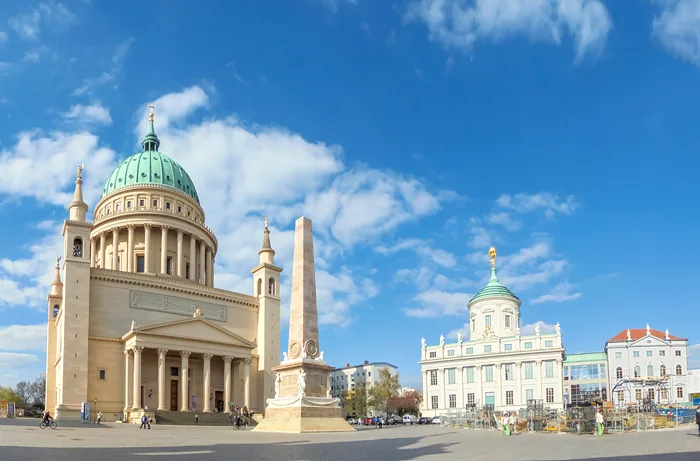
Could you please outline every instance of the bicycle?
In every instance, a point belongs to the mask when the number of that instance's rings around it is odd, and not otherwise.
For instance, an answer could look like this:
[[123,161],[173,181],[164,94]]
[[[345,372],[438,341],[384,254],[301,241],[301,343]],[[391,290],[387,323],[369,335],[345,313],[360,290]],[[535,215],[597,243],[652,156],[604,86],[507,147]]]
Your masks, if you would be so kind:
[[42,421],[40,424],[40,428],[43,429],[47,428],[45,427],[49,427],[53,430],[55,430],[57,427],[57,423],[53,421],[48,422],[46,421]]
[[233,430],[238,430],[245,431],[249,424],[247,419],[244,417],[240,417],[240,423],[238,424],[233,424],[232,426]]

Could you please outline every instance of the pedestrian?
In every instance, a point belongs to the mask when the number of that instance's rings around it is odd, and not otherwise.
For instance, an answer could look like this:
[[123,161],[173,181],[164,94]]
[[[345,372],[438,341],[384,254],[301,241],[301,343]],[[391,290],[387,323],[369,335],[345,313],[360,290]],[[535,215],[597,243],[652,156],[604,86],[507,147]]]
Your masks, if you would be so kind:
[[509,420],[509,434],[511,433],[515,433],[517,424],[517,419],[516,412],[514,411],[510,413]]
[[148,427],[147,427],[149,431],[151,429],[151,425],[153,420],[152,421],[152,417],[149,416],[147,422],[148,420]]
[[596,414],[597,435],[602,437],[604,432],[604,419],[601,407]]
[[700,438],[700,406],[698,406],[696,410],[695,419],[695,421],[698,426],[698,435]]
[[197,427],[199,419],[197,414],[195,414],[195,424]]
[[505,435],[508,436],[510,435],[509,422],[509,417],[508,412],[504,412],[501,418],[501,435]]
[[148,419],[147,421],[147,416],[144,414],[141,419],[141,422],[140,429],[146,429],[147,427]]
[[96,419],[96,423],[99,424],[101,423],[102,417],[102,412],[100,412],[102,411],[98,412]]

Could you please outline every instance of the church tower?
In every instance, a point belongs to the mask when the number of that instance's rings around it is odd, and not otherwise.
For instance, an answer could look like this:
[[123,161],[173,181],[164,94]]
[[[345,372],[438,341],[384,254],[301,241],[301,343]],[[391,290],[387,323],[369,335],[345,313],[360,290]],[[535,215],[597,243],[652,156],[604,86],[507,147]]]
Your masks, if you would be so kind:
[[254,293],[259,302],[257,345],[258,363],[258,383],[262,383],[257,387],[263,390],[263,394],[255,397],[263,409],[267,399],[274,397],[274,386],[275,378],[271,369],[280,365],[280,276],[283,269],[274,264],[275,251],[271,247],[268,221],[265,217],[264,235],[262,247],[259,253],[259,265],[252,270],[254,282]]
[[55,376],[56,396],[55,417],[65,419],[76,419],[80,417],[81,404],[88,401],[88,354],[90,283],[90,238],[91,224],[86,221],[88,206],[83,200],[82,185],[82,175],[83,165],[78,167],[73,200],[68,205],[69,217],[64,223],[62,233],[64,240],[64,277],[62,298],[63,304],[59,308],[56,324],[57,343]]
[[61,309],[63,300],[63,283],[61,282],[60,257],[58,257],[56,263],[54,275],[49,294],[47,298],[48,309],[47,338],[46,383],[45,408],[55,414],[56,404],[56,367],[55,360],[57,356],[57,342],[56,337],[57,333],[56,328],[59,317],[62,313]]

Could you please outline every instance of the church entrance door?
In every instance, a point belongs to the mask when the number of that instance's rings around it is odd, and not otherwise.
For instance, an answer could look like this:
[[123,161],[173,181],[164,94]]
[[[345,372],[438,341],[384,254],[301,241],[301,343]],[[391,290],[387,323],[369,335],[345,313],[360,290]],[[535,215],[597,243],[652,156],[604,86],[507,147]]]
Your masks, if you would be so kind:
[[170,411],[178,411],[178,385],[179,381],[177,380],[171,380],[170,391]]
[[215,391],[215,401],[216,407],[218,412],[224,412],[224,410],[223,391]]

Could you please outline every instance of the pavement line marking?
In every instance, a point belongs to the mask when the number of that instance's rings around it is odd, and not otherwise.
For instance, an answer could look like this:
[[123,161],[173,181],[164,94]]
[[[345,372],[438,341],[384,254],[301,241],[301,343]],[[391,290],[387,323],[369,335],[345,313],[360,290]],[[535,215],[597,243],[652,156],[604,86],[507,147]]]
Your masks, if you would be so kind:
[[131,453],[131,455],[136,456],[169,456],[186,455],[209,454],[215,453],[213,450],[202,450],[198,451],[173,452],[158,452],[136,453]]

